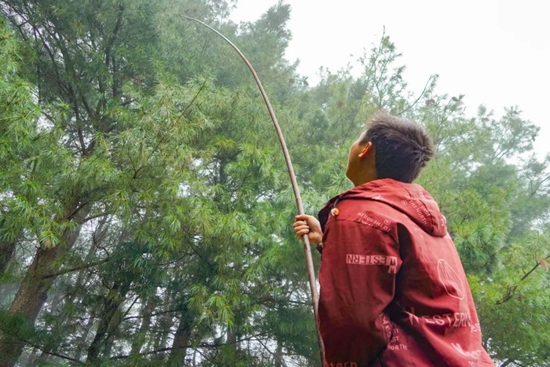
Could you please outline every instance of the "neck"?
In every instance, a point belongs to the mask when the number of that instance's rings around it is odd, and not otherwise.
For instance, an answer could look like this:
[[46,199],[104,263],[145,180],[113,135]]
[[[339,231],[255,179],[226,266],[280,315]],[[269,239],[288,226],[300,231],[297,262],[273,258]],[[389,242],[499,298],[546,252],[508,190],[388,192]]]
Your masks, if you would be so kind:
[[366,170],[365,170],[361,176],[351,180],[355,187],[359,186],[364,184],[375,180],[379,178],[378,177],[376,171],[377,170],[368,169]]

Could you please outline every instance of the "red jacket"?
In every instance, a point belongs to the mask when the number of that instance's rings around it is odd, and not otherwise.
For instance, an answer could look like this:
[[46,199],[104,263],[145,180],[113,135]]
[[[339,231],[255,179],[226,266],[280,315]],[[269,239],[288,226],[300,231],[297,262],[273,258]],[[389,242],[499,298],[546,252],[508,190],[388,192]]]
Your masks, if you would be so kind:
[[453,242],[447,231],[445,219],[432,197],[420,185],[403,183],[383,178],[354,188],[332,199],[318,214],[324,233],[322,261],[319,277],[321,287],[318,324],[325,347],[325,367],[357,367],[378,366],[393,367],[416,366],[495,366],[483,347],[478,318],[465,273]]

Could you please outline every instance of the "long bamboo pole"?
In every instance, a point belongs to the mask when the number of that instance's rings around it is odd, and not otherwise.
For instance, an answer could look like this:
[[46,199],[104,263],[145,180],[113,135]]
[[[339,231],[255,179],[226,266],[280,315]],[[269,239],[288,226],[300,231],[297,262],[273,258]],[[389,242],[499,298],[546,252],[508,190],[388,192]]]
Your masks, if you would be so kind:
[[[273,108],[258,76],[252,65],[238,47],[217,30],[205,23],[197,19],[184,15],[184,18],[194,21],[206,27],[214,32],[223,39],[236,51],[252,73],[268,110],[279,139],[282,148],[291,182],[295,198],[296,205],[299,214],[304,214],[303,206],[299,189],[290,156],[285,141],[284,137]],[[324,348],[317,325],[318,309],[318,290],[317,292],[315,273],[309,240],[307,235],[303,235],[302,239],[310,288],[312,305],[313,307],[318,340],[321,357],[321,364],[324,364]]]

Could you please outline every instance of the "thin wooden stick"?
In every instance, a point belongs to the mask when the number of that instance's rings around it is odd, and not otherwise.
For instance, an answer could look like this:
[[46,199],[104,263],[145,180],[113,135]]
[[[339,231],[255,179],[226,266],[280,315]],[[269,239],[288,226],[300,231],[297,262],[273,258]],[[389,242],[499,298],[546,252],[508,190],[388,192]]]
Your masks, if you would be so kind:
[[[299,189],[289,153],[285,142],[284,137],[272,106],[260,80],[256,72],[251,64],[238,47],[222,34],[218,31],[207,24],[197,19],[184,15],[183,17],[201,24],[214,32],[222,38],[236,51],[252,73],[261,93],[270,115],[281,145],[285,159],[293,190],[298,211],[299,214],[304,214],[303,206]],[[311,252],[311,248],[307,234],[302,237],[310,288],[312,304],[314,312],[315,322],[317,329],[317,334],[321,356],[321,363],[324,364],[324,348],[317,325],[318,309],[318,290],[317,292],[315,273]]]

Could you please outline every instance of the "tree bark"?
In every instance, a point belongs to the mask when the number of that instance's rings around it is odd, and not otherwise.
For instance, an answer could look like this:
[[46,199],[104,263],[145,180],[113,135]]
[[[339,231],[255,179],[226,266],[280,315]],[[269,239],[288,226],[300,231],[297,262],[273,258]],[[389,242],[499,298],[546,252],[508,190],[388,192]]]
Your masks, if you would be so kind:
[[14,241],[12,242],[0,242],[0,275],[5,273],[6,270],[12,258],[15,251],[16,246],[16,242]]
[[[18,289],[16,296],[9,309],[9,315],[19,315],[24,317],[28,325],[34,325],[35,321],[47,298],[49,290],[57,277],[55,276],[47,276],[58,271],[61,265],[58,259],[70,250],[78,238],[83,221],[88,212],[85,208],[78,211],[73,220],[80,224],[76,231],[67,233],[62,237],[62,241],[56,246],[52,246],[44,243],[39,247],[29,268]],[[0,330],[0,367],[14,367],[25,346],[26,341],[19,337],[17,331],[9,330]]]
[[146,339],[145,336],[150,327],[151,321],[151,316],[154,310],[154,298],[150,297],[145,305],[142,309],[141,315],[143,318],[138,333],[134,336],[130,355],[134,356],[140,353]]
[[182,314],[178,328],[174,337],[174,340],[172,345],[172,349],[167,365],[171,367],[178,366],[183,366],[188,347],[190,343],[192,332],[192,324],[193,324],[191,315],[189,313],[187,306],[185,306]]
[[[151,338],[151,344],[154,350],[159,350],[167,348],[168,338],[171,334],[171,330],[174,323],[174,314],[171,312],[166,312],[174,307],[174,299],[175,295],[173,291],[166,295],[164,302],[164,306],[160,306],[159,312],[161,312],[160,316],[155,317],[156,321],[153,321],[152,329],[155,331]],[[154,360],[160,365],[165,363],[164,362],[168,353],[164,351],[156,353]]]
[[278,341],[277,344],[277,348],[274,356],[275,360],[275,362],[274,366],[277,367],[284,367],[283,362],[282,343]]
[[98,362],[99,355],[109,338],[108,334],[112,332],[110,325],[113,318],[126,298],[126,295],[130,288],[130,283],[115,283],[112,288],[109,295],[107,295],[96,334],[88,350],[87,358],[87,362],[92,365]]
[[[107,219],[105,216],[101,220],[94,231],[92,243],[84,260],[84,263],[89,264],[93,262],[93,257],[99,244],[101,244],[105,236],[106,230],[104,229]],[[36,359],[35,364],[42,363],[46,363],[50,357],[50,353],[57,350],[63,341],[61,338],[55,338],[45,345],[44,345],[40,356]],[[55,310],[57,303],[62,301],[65,305],[74,303],[78,292],[71,292],[68,294],[59,294],[54,298],[50,307]],[[78,271],[75,283],[73,289],[80,289],[86,280],[85,278],[87,274],[89,275],[89,268],[84,267]],[[90,327],[86,327],[81,340],[85,341],[90,331]],[[82,353],[86,352],[86,350],[77,349],[76,358],[74,359],[80,360]],[[82,300],[78,300],[75,302],[79,302]],[[64,325],[59,327],[64,328]]]

